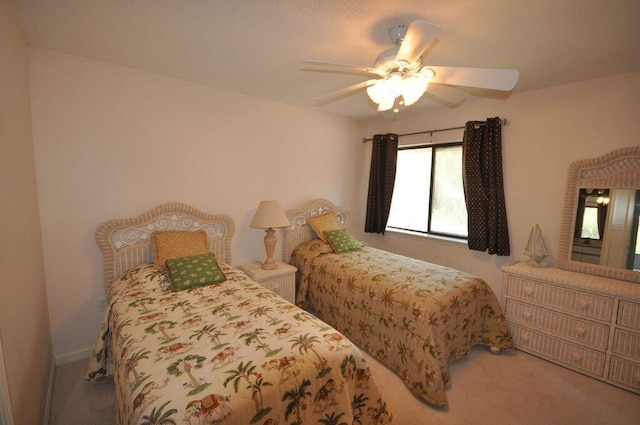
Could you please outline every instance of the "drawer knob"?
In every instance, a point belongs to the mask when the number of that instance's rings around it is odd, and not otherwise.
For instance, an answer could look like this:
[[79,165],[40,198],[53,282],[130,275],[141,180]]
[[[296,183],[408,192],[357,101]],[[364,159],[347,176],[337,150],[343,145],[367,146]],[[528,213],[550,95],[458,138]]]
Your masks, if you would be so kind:
[[534,288],[530,286],[529,286],[525,288],[525,295],[528,296],[532,296],[534,292]]
[[580,308],[584,310],[588,308],[590,306],[590,302],[587,300],[580,300],[579,303]]
[[526,345],[529,341],[530,339],[530,335],[527,333],[523,333],[521,337],[521,342]]
[[528,321],[531,320],[532,316],[532,315],[531,311],[527,310],[526,309],[523,313],[523,315],[524,319]]
[[586,334],[586,330],[584,326],[578,325],[575,328],[576,334],[581,337],[584,337]]
[[582,363],[583,357],[582,353],[578,352],[573,352],[571,355],[571,357],[574,363]]

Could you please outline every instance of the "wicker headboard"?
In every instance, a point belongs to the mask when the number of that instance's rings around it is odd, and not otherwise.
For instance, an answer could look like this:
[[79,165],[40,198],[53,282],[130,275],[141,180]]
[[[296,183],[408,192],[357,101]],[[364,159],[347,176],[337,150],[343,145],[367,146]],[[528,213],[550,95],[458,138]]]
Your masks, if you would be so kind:
[[335,213],[338,222],[342,227],[346,227],[348,215],[347,211],[340,209],[330,202],[324,199],[316,199],[299,208],[287,211],[286,214],[291,225],[285,229],[285,260],[288,264],[291,260],[292,252],[296,246],[302,243],[315,238],[315,234],[311,228],[306,224],[306,217],[315,216],[332,211]]
[[221,214],[208,214],[182,203],[172,202],[160,205],[136,217],[123,219],[111,219],[99,225],[96,230],[95,235],[96,241],[104,257],[104,276],[106,293],[109,294],[109,286],[117,278],[133,267],[153,262],[153,255],[150,236],[153,231],[172,230],[204,230],[208,236],[209,248],[220,262],[231,264],[231,241],[235,231],[235,225],[233,220],[230,216]]

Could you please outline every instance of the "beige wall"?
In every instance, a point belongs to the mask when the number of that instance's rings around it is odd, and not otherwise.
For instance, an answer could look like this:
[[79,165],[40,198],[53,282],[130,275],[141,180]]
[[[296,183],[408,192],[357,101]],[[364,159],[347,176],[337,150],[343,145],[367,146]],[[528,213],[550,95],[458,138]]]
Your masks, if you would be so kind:
[[[640,72],[514,95],[508,100],[475,100],[458,107],[362,123],[220,90],[177,79],[48,50],[30,48],[30,69],[34,138],[45,263],[54,354],[62,362],[84,357],[95,339],[102,314],[97,309],[97,298],[104,297],[100,255],[92,236],[96,226],[106,218],[131,216],[168,200],[184,201],[206,211],[231,213],[237,223],[237,234],[233,243],[234,264],[263,259],[262,231],[247,227],[260,199],[278,198],[285,208],[292,208],[313,197],[325,197],[353,212],[353,232],[373,245],[426,260],[460,268],[485,278],[500,296],[501,288],[501,266],[521,258],[532,225],[539,223],[555,261],[567,166],[574,160],[603,154],[614,148],[638,144],[639,122],[634,115],[638,108]],[[455,126],[499,115],[510,121],[503,131],[505,183],[513,255],[506,258],[468,251],[464,245],[388,233],[385,237],[362,235],[371,143],[362,144],[361,137],[392,130],[400,133]],[[433,140],[459,139],[461,133],[436,134]],[[400,139],[404,143],[415,143],[425,139]],[[278,244],[277,257],[281,257],[282,245]]]
[[[512,95],[508,100],[476,100],[452,109],[442,109],[398,118],[394,121],[380,120],[367,125],[367,138],[373,134],[387,132],[408,133],[426,130],[462,126],[466,121],[498,116],[508,119],[507,126],[503,128],[503,161],[505,190],[512,256],[498,257],[468,250],[464,244],[444,242],[426,238],[388,233],[384,236],[370,236],[365,239],[373,245],[414,257],[458,268],[482,276],[500,295],[502,286],[501,267],[515,260],[527,260],[523,253],[532,227],[536,223],[540,224],[553,264],[557,253],[567,170],[573,161],[602,155],[616,148],[640,145],[640,73],[632,73]],[[434,141],[461,140],[462,130],[432,135]],[[400,138],[400,144],[413,144],[429,140],[429,135]],[[367,143],[366,164],[370,159],[371,143]]]
[[[363,161],[360,139],[364,124],[313,111],[258,99],[156,74],[47,50],[30,48],[30,67],[34,138],[45,263],[54,354],[61,363],[85,356],[97,337],[102,313],[98,311],[97,299],[105,296],[101,272],[102,258],[94,240],[95,227],[105,219],[137,215],[162,202],[179,201],[188,203],[204,211],[228,213],[235,219],[237,230],[232,246],[234,264],[264,259],[263,231],[248,227],[260,199],[278,199],[285,208],[293,208],[314,197],[324,197],[352,209],[357,209],[357,193]],[[279,242],[275,257],[282,258],[282,246]]]
[[3,211],[0,227],[3,241],[0,249],[0,331],[14,423],[18,425],[44,424],[52,364],[52,355],[44,274],[31,127],[31,114],[29,100],[28,59],[26,42],[13,8],[9,0],[0,0],[0,144],[2,152],[0,156],[0,195]]

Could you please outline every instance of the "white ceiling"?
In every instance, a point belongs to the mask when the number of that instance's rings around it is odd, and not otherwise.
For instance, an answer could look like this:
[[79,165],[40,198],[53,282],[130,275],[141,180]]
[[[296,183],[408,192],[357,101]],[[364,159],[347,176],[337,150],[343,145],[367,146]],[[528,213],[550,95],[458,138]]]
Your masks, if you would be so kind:
[[[164,74],[232,91],[354,118],[365,119],[379,115],[363,91],[320,107],[312,106],[314,98],[367,79],[363,76],[304,71],[300,60],[315,59],[371,66],[378,53],[392,46],[387,34],[388,28],[420,19],[440,24],[444,29],[425,57],[425,64],[436,65],[518,69],[521,75],[514,93],[610,75],[640,70],[640,1],[636,0],[70,0],[13,0],[29,45],[61,51]],[[413,108],[421,109],[440,106],[426,98]]]

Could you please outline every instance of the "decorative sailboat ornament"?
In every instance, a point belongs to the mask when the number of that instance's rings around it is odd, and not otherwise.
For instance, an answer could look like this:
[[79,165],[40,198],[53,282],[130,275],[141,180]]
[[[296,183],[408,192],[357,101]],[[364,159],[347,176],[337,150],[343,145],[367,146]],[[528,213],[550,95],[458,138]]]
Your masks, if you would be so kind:
[[540,227],[536,223],[532,228],[527,246],[524,253],[531,258],[528,262],[528,265],[532,267],[547,267],[547,261],[544,260],[549,254],[544,241]]

